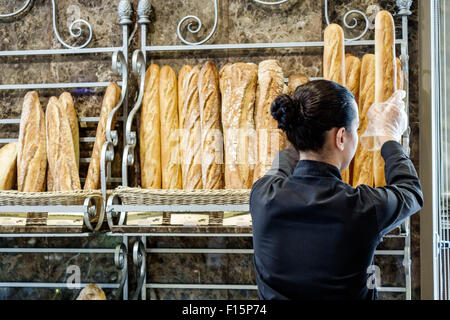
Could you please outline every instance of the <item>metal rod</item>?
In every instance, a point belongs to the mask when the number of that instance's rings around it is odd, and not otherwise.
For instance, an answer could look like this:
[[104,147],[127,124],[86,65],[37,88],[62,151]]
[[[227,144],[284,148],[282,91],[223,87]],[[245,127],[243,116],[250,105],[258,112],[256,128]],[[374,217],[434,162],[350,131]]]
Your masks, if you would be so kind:
[[0,238],[61,238],[70,237],[68,238],[75,237],[89,237],[93,235],[92,233],[4,233],[0,233]]
[[0,51],[0,56],[25,56],[48,55],[58,55],[79,54],[102,53],[111,53],[123,49],[120,47],[100,47],[98,48],[94,48],[72,49],[54,49],[32,50],[24,50],[4,51]]
[[210,289],[231,290],[257,290],[257,285],[242,285],[220,284],[169,284],[153,283],[149,283],[145,286],[150,289],[152,288],[165,289],[173,288],[174,289]]
[[[233,44],[222,44],[200,45],[182,45],[160,46],[146,46],[145,49],[146,52],[173,51],[188,51],[211,50],[225,50],[248,49],[260,49],[283,48],[324,47],[324,41],[318,41],[316,42],[295,42],[273,43],[255,43]],[[363,45],[371,46],[375,45],[375,40],[360,40],[358,41],[346,41],[344,46],[365,46]],[[399,44],[405,43],[403,39],[398,39],[394,43]]]
[[[81,289],[90,283],[81,283],[76,285],[72,283],[57,283],[23,282],[0,282],[0,287],[21,288],[58,288],[73,289],[77,290]],[[100,283],[96,283],[99,287],[104,288],[118,288],[119,284]]]
[[53,212],[76,213],[82,213],[86,210],[86,206],[80,205],[67,205],[69,206],[61,205],[54,205],[56,206],[47,205],[41,206],[43,205],[30,206],[32,205],[2,205],[0,208],[0,212]]
[[114,254],[115,249],[96,248],[0,248],[0,253],[85,253],[83,254],[97,253]]
[[108,232],[107,235],[110,236],[128,236],[137,237],[141,236],[154,237],[252,237],[252,233],[126,233],[122,233]]
[[[48,89],[71,88],[86,88],[103,87],[107,87],[111,82],[81,82],[79,83],[53,83],[31,84],[14,84],[0,85],[0,90],[21,90],[42,89]],[[121,86],[121,81],[117,83]]]
[[[145,251],[148,253],[189,253],[212,254],[253,254],[255,250],[251,249],[222,249],[200,248],[149,248]],[[376,250],[374,255],[397,255],[401,256],[405,254],[403,250]]]
[[162,212],[220,212],[224,211],[231,212],[236,212],[249,211],[249,204],[239,205],[214,205],[209,205],[113,205],[108,208],[108,210],[112,210],[116,212],[155,212],[157,211]]

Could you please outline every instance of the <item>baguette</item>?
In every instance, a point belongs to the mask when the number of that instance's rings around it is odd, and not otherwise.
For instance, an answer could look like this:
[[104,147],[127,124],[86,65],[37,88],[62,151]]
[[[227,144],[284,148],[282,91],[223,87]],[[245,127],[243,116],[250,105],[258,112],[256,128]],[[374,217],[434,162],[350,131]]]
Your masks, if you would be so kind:
[[[375,56],[376,60],[375,69],[375,103],[381,103],[387,101],[397,89],[397,67],[395,57],[395,29],[393,17],[388,11],[380,11],[377,15],[375,21]],[[374,186],[378,187],[386,185],[384,169],[385,169],[385,163],[380,150],[374,152],[374,160],[373,164],[374,168]]]
[[161,152],[160,121],[160,99],[159,92],[160,70],[159,66],[155,64],[151,64],[146,71],[144,93],[140,122],[140,153],[141,175],[141,187],[147,189],[161,189]]
[[[375,98],[375,55],[371,54],[367,54],[362,57],[360,80],[359,101],[359,118],[360,124],[358,130],[358,135],[359,137],[366,131],[368,124],[367,112],[374,102]],[[366,150],[359,142],[354,159],[353,174],[353,179],[352,183],[354,187],[363,184],[373,187],[374,183],[373,178],[373,152]]]
[[257,156],[257,161],[254,173],[253,182],[259,179],[269,170],[276,155],[280,150],[284,148],[285,139],[285,135],[278,127],[278,123],[272,116],[270,110],[271,105],[275,98],[283,92],[284,84],[284,78],[282,68],[277,60],[266,60],[261,62],[258,67],[258,84],[256,96],[255,111],[255,125],[257,136],[257,147],[258,151]]
[[[327,80],[333,81],[345,87],[345,59],[344,36],[343,28],[336,24],[331,24],[324,30],[324,45],[323,68],[324,79]],[[341,171],[342,179],[345,183],[350,183],[350,171],[349,168]]]
[[198,81],[199,99],[200,109],[202,145],[202,184],[204,189],[221,189],[224,187],[223,166],[223,137],[220,118],[221,101],[220,97],[219,76],[216,66],[213,62],[207,61],[203,66],[200,72]]
[[[186,89],[185,84],[185,80],[188,75],[191,71],[193,67],[190,65],[184,65],[180,70],[178,76],[178,84],[177,88],[178,92],[178,109],[179,125],[179,129],[184,129],[185,115],[183,111],[185,100]],[[183,163],[183,148],[179,148],[180,158],[180,163]]]
[[171,67],[167,66],[163,66],[160,71],[160,112],[161,134],[161,159],[162,181],[162,189],[181,189],[182,186],[181,173],[179,154],[179,124],[177,98],[177,78],[175,73]]
[[257,65],[250,63],[237,63],[233,64],[226,64],[222,69],[220,73],[220,86],[222,97],[222,120],[224,135],[225,163],[225,188],[230,189],[247,189],[251,188],[255,161],[257,151],[255,150],[256,142],[256,138],[254,120],[254,106],[256,93],[257,79]]
[[310,81],[309,78],[303,75],[299,74],[292,74],[288,79],[288,94],[292,95],[297,87],[306,83]]
[[346,87],[351,91],[355,98],[355,100],[358,104],[359,98],[360,83],[361,63],[360,59],[350,54],[346,54],[345,58],[346,74]]
[[17,161],[17,179],[18,191],[27,192],[39,192],[44,191],[45,185],[45,177],[47,164],[46,141],[46,133],[45,116],[36,91],[31,91],[25,95],[20,122]]
[[[357,104],[359,100],[359,98],[360,75],[361,63],[360,59],[350,54],[346,54],[345,58],[346,74],[346,81],[345,79],[346,87],[353,93],[354,97]],[[353,180],[353,175],[354,159],[352,159],[348,169],[349,182],[347,183],[352,184]]]
[[202,163],[201,132],[200,109],[199,102],[198,79],[200,71],[200,67],[194,66],[185,79],[184,86],[185,90],[184,95],[185,100],[182,112],[185,116],[184,127],[181,127],[181,148],[183,157],[181,163],[182,179],[182,186],[184,190],[202,189]]
[[0,172],[0,190],[11,190],[15,185],[17,177],[17,153],[18,145],[15,141],[7,144],[0,149],[0,162],[2,165],[2,169]]
[[[115,83],[110,83],[107,88],[103,99],[96,135],[95,141],[88,170],[87,176],[85,181],[84,190],[96,190],[100,188],[100,164],[101,150],[106,140],[106,130],[107,120],[110,113],[120,100],[121,90],[119,86]],[[114,118],[112,124],[114,127],[115,120]]]
[[77,165],[72,132],[67,113],[64,113],[65,109],[56,97],[50,97],[46,111],[47,144],[48,166],[49,176],[52,176],[52,189],[49,191],[62,191],[77,190],[81,189],[78,169]]
[[[61,107],[62,113],[66,115],[68,119],[71,131],[74,149],[77,168],[79,169],[79,134],[78,119],[76,111],[74,105],[73,99],[70,93],[65,92],[60,95],[59,100],[59,106]],[[51,170],[47,170],[47,191],[55,191],[54,186],[53,178],[51,174]]]

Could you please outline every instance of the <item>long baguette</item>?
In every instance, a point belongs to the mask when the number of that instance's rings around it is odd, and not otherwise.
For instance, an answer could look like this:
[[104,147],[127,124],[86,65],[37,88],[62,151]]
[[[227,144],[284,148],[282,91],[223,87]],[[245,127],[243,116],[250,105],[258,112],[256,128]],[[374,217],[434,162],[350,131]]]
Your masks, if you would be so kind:
[[[336,24],[331,24],[324,30],[324,44],[323,67],[323,71],[324,79],[332,81],[344,86],[346,85],[345,80],[345,59],[344,36],[343,28]],[[341,170],[342,180],[343,181],[350,184],[350,173],[349,169]]]
[[[384,102],[390,98],[397,88],[397,70],[395,50],[395,29],[393,17],[388,11],[380,11],[377,15],[375,21],[375,57],[376,61],[375,70],[375,102],[380,103]],[[375,187],[383,186],[386,184],[384,171],[385,163],[380,150],[374,152],[374,183]]]
[[29,192],[37,192],[44,191],[45,177],[47,165],[46,140],[46,133],[45,116],[36,91],[31,91],[25,95],[20,122],[18,147],[17,162],[17,179],[18,191]]
[[[100,162],[101,150],[106,140],[106,127],[109,114],[119,101],[121,93],[120,87],[115,83],[110,83],[107,88],[103,99],[99,121],[97,128],[96,136],[87,175],[84,186],[84,190],[96,190],[100,188]],[[114,126],[115,121],[113,121]]]
[[[373,103],[375,99],[375,55],[371,54],[367,54],[362,57],[360,80],[359,101],[359,116],[360,124],[358,130],[358,136],[360,137],[365,131],[367,129],[368,123],[367,113],[370,107]],[[373,178],[373,153],[362,147],[361,142],[359,142],[354,159],[353,174],[353,187],[363,184],[373,187],[374,183]]]
[[62,107],[59,101],[56,97],[50,97],[46,111],[46,123],[47,133],[46,131],[49,176],[52,177],[52,191],[62,191],[77,190],[81,189],[78,169],[77,165],[72,132],[67,113],[65,113],[65,107]]
[[198,66],[194,66],[186,77],[184,85],[185,90],[184,94],[185,100],[182,112],[185,116],[184,127],[180,127],[182,134],[180,147],[183,156],[181,165],[182,177],[182,185],[185,190],[201,189],[202,185],[201,158],[202,160],[201,135],[200,107],[199,103],[198,80],[200,69]]
[[146,71],[146,75],[143,102],[140,123],[140,153],[141,175],[141,184],[142,188],[153,189],[161,189],[161,151],[160,120],[160,97],[159,92],[160,70],[159,66],[155,64],[151,64]]
[[277,121],[271,116],[270,109],[271,105],[275,98],[283,92],[284,84],[284,78],[282,69],[280,63],[276,60],[264,60],[258,64],[258,84],[256,96],[255,111],[255,125],[258,141],[257,146],[258,150],[257,159],[257,163],[255,168],[253,182],[259,179],[269,170],[276,155],[280,150],[284,148],[285,135],[278,127]]
[[223,136],[220,118],[221,101],[220,97],[219,76],[216,66],[213,62],[207,61],[203,66],[200,72],[198,83],[200,111],[202,143],[202,183],[204,189],[222,189],[224,185],[223,168]]
[[225,161],[225,188],[230,189],[247,189],[251,187],[253,179],[253,175],[256,153],[256,138],[254,120],[254,106],[256,93],[257,79],[257,65],[250,63],[236,63],[234,64],[226,64],[222,69],[220,73],[220,86],[222,97],[222,120],[224,135]]
[[182,185],[179,147],[179,123],[177,97],[177,78],[173,69],[168,66],[163,66],[160,71],[160,111],[161,133],[161,155],[162,177],[162,189],[181,189]]

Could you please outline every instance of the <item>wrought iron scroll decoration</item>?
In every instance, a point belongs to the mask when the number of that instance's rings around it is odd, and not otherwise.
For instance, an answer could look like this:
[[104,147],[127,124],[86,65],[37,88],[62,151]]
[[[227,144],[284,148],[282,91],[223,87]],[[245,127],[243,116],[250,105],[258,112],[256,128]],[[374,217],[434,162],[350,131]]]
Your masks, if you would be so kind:
[[[362,33],[358,36],[350,39],[346,38],[346,40],[351,41],[356,41],[362,38],[366,34],[369,29],[369,24],[370,26],[369,20],[366,14],[359,10],[350,10],[344,15],[343,20],[344,26],[349,29],[353,29],[357,27],[358,25],[358,20],[355,18],[351,18],[352,24],[349,24],[348,21],[349,16],[353,14],[357,14],[361,16],[364,20],[365,24],[365,27]],[[324,13],[327,25],[329,25],[330,24],[328,12],[328,0],[324,0]]]
[[[204,43],[210,39],[214,33],[217,27],[218,19],[218,1],[214,0],[214,11],[215,15],[213,28],[206,38],[198,42],[190,42],[185,39],[181,34],[181,28],[184,22],[188,20],[196,20],[188,23],[187,25],[187,29],[190,33],[195,34],[201,30],[202,26],[202,22],[197,16],[191,15],[186,16],[179,21],[177,28],[177,34],[180,40],[184,43],[188,45],[200,45]],[[196,24],[195,28],[192,27]]]
[[52,0],[52,7],[53,29],[56,37],[60,43],[64,46],[69,49],[80,49],[85,47],[91,42],[93,33],[91,25],[87,21],[83,19],[77,19],[72,22],[69,28],[70,35],[74,38],[78,38],[84,33],[80,26],[76,27],[77,31],[74,32],[75,25],[79,25],[84,24],[89,30],[89,34],[88,38],[84,43],[79,46],[72,46],[68,44],[62,40],[57,29],[56,22],[57,24],[56,17],[56,7],[55,0]]
[[6,20],[15,18],[26,11],[28,9],[29,9],[34,2],[34,0],[27,0],[23,6],[19,9],[14,12],[5,14],[0,14],[0,20]]
[[[77,19],[72,22],[69,28],[69,32],[72,38],[79,38],[83,35],[83,31],[80,25],[84,25],[89,29],[88,39],[82,44],[78,46],[72,46],[67,43],[61,38],[57,28],[56,7],[55,0],[52,0],[52,14],[53,30],[56,37],[59,42],[65,47],[69,49],[80,49],[85,47],[91,42],[93,34],[92,28],[90,24],[86,20],[82,19]],[[31,6],[34,2],[34,0],[27,0],[23,6],[19,9],[14,12],[6,14],[0,14],[0,21],[6,21],[17,17],[25,12],[26,10],[31,8]]]

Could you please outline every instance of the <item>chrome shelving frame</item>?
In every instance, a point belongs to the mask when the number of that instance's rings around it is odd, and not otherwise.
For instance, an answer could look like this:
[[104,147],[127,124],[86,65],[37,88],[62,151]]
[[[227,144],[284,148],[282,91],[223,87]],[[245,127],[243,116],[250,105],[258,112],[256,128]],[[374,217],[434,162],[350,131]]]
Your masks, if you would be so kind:
[[[44,228],[40,231],[33,231],[33,233],[0,233],[1,238],[23,238],[88,237],[100,230],[104,220],[104,209],[107,196],[107,188],[110,182],[122,183],[121,177],[111,177],[111,164],[115,155],[115,148],[118,144],[118,134],[111,122],[115,116],[116,121],[124,125],[127,113],[128,83],[128,47],[131,40],[129,35],[132,13],[132,6],[128,0],[120,0],[118,7],[119,22],[122,27],[122,45],[115,47],[105,47],[87,48],[92,39],[93,30],[88,21],[81,19],[73,21],[69,28],[70,36],[77,39],[83,35],[82,25],[89,30],[86,41],[79,46],[73,46],[64,41],[59,34],[57,26],[57,8],[55,0],[51,0],[54,37],[55,36],[64,49],[52,49],[0,51],[0,57],[56,56],[63,55],[73,55],[112,54],[112,69],[121,77],[121,81],[117,82],[121,89],[121,96],[119,102],[108,116],[106,132],[106,141],[102,148],[101,155],[101,192],[102,198],[100,205],[89,198],[81,206],[63,206],[45,205],[4,206],[0,207],[0,212],[64,212],[69,213],[84,212],[84,226],[87,231],[74,233],[66,232],[59,232],[58,227],[52,228]],[[104,288],[116,288],[125,300],[128,294],[127,281],[127,237],[124,235],[122,243],[115,248],[99,248],[95,249],[77,248],[0,248],[0,253],[76,253],[80,254],[97,253],[105,253],[114,255],[114,262],[120,275],[120,283],[103,283],[98,285]],[[77,82],[73,83],[37,83],[15,84],[0,84],[0,90],[65,89],[107,87],[110,82]],[[64,283],[10,282],[2,282],[0,287],[55,288],[73,288]],[[31,10],[34,0],[27,0],[21,8],[14,12],[0,15],[0,22],[19,19]],[[97,124],[100,117],[79,117],[80,124],[92,123]],[[20,124],[20,118],[14,119],[0,119],[0,124]],[[95,141],[95,137],[80,137],[80,143],[91,143]],[[17,138],[0,139],[1,144],[17,141]],[[95,225],[91,225],[90,218],[97,213],[99,217]],[[91,158],[82,158],[79,163],[89,163]],[[121,108],[124,116],[116,117]],[[80,284],[82,288],[86,284]]]
[[[122,204],[119,198],[113,195],[108,198],[106,209],[109,225],[112,231],[108,235],[115,236],[133,236],[138,238],[133,247],[133,258],[135,265],[139,270],[139,284],[134,298],[139,298],[139,290],[141,299],[146,299],[148,288],[211,289],[256,289],[255,285],[201,284],[162,284],[146,282],[146,270],[150,265],[146,260],[146,256],[152,253],[200,253],[205,254],[213,252],[228,253],[241,253],[252,254],[252,249],[184,249],[162,248],[146,248],[146,237],[252,237],[251,232],[238,233],[216,232],[194,232],[188,227],[183,231],[171,232],[162,228],[160,233],[156,228],[148,228],[148,232],[136,231],[132,228],[125,226],[127,212],[139,211],[143,212],[166,211],[180,212],[219,211],[249,211],[248,205],[229,206],[186,206],[168,207],[163,205],[141,206],[130,206]],[[133,71],[140,79],[140,89],[138,98],[126,121],[125,136],[126,142],[123,153],[122,172],[122,181],[124,186],[128,186],[128,167],[134,165],[135,153],[137,138],[136,132],[132,130],[133,121],[142,104],[147,54],[155,52],[184,52],[228,50],[275,49],[286,49],[323,47],[323,41],[303,42],[227,44],[205,44],[212,36],[216,30],[218,19],[218,9],[217,0],[214,0],[215,19],[213,28],[206,38],[201,41],[194,43],[187,41],[181,34],[182,27],[187,23],[186,30],[195,35],[202,27],[201,20],[196,16],[188,15],[180,20],[177,27],[177,34],[183,45],[156,46],[147,45],[147,31],[150,20],[151,6],[148,0],[140,0],[138,8],[139,23],[141,28],[141,39],[140,50],[136,50],[133,54]],[[378,287],[379,292],[403,292],[407,300],[411,300],[411,281],[410,222],[408,218],[400,227],[397,234],[390,233],[384,238],[404,238],[404,250],[377,250],[375,255],[402,256],[405,275],[405,287]],[[397,14],[402,20],[402,34],[400,39],[396,39],[396,45],[400,47],[402,66],[405,77],[405,86],[407,93],[406,104],[409,115],[409,79],[408,32],[408,18],[411,13],[410,9],[412,4],[412,0],[396,0],[398,10]],[[364,19],[365,25],[364,31],[357,37],[345,39],[345,46],[374,46],[375,40],[361,40],[369,29],[369,18],[362,12],[358,10],[351,10],[344,15],[343,23],[347,29],[354,29],[358,23],[355,18],[349,19],[354,15],[359,15]],[[403,136],[402,144],[408,157],[410,153],[409,143],[410,128]],[[271,1],[251,0],[262,5],[278,5],[291,0]],[[326,23],[330,23],[328,16],[328,1],[324,0],[324,8]],[[114,232],[120,227],[121,232]]]

